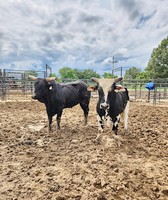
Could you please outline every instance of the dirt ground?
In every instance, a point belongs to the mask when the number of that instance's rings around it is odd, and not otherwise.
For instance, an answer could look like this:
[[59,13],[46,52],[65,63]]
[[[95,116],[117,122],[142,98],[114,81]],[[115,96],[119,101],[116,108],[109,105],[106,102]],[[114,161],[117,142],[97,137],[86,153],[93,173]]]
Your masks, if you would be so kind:
[[129,123],[129,132],[125,135],[122,134],[122,122],[121,120],[119,133],[120,137],[120,147],[117,147],[112,131],[106,128],[103,134],[101,144],[93,143],[98,133],[96,110],[95,112],[96,98],[92,98],[90,105],[89,121],[87,126],[84,126],[84,119],[82,111],[79,106],[64,110],[61,123],[62,129],[58,132],[55,127],[56,127],[55,117],[54,116],[53,132],[47,133],[47,117],[44,105],[36,101],[12,102],[0,103],[0,200],[44,200],[46,199],[59,200],[156,200],[154,199],[164,200],[168,199],[168,106],[151,106],[133,102],[130,103]]

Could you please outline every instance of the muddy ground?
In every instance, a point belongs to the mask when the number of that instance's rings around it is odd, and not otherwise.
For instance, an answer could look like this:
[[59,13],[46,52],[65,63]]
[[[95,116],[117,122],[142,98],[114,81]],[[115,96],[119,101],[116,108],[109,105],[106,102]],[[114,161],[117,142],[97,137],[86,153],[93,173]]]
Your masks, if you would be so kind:
[[121,120],[119,133],[120,137],[120,147],[117,147],[116,143],[113,138],[113,134],[110,129],[106,128],[100,144],[94,143],[97,133],[97,121],[95,108],[96,98],[91,98],[89,119],[88,126],[84,126],[84,120],[82,111],[79,106],[69,109],[64,110],[61,124],[62,130],[57,133],[55,118],[53,125],[53,132],[47,134],[47,117],[44,105],[36,101],[24,102],[12,102],[0,103],[0,200],[37,200],[43,200],[47,199],[60,200],[141,200],[155,199],[164,200],[168,199],[168,107],[153,106],[132,102],[130,103],[129,124],[129,131],[126,135],[122,135],[122,122]]

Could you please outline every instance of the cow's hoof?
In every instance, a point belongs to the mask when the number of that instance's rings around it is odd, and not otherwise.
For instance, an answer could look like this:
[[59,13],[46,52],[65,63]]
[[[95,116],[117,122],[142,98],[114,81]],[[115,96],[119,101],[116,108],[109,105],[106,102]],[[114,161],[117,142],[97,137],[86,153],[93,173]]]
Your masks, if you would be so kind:
[[51,128],[49,131],[48,129],[48,134],[52,133],[52,132]]
[[61,129],[59,128],[57,128],[56,131],[57,133],[61,133]]
[[96,138],[96,139],[93,140],[94,143],[100,144],[101,140],[101,134],[98,134]]
[[101,140],[94,139],[93,142],[93,143],[98,144],[100,144]]
[[124,129],[123,134],[124,135],[128,133],[128,130],[126,129]]
[[114,135],[114,138],[116,146],[119,147],[121,146],[121,137],[120,139],[118,135]]
[[118,135],[114,135],[114,140],[117,147],[119,147],[119,139]]
[[117,141],[118,143],[119,137],[118,135],[114,135],[114,139],[116,143]]

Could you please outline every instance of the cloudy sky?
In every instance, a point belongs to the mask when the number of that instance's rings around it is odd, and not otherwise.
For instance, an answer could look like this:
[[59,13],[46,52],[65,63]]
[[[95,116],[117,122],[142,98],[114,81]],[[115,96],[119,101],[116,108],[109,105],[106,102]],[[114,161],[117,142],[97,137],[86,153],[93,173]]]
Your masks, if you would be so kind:
[[118,61],[114,67],[130,67],[135,66],[144,69],[146,66],[152,51],[168,34],[168,0],[46,0],[0,0],[0,68],[13,69],[21,69],[44,70],[46,64],[51,66],[54,73],[58,74],[59,69],[63,67],[68,67],[82,69],[92,69],[101,74],[105,72],[111,72],[112,66],[112,56]]

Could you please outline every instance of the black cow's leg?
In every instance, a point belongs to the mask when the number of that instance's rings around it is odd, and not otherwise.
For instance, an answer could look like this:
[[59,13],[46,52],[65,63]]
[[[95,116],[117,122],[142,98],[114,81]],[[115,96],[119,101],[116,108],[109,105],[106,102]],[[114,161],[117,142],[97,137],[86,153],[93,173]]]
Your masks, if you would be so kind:
[[106,112],[105,117],[107,126],[110,127],[112,126],[112,119],[109,114],[109,110],[106,110]]
[[80,103],[80,105],[84,113],[85,125],[87,124],[88,118],[89,108],[88,104]]
[[52,116],[48,115],[48,132],[52,131],[51,130],[52,118]]
[[104,121],[102,117],[103,116],[98,115],[97,117],[98,123],[98,129],[102,134],[104,127]]
[[46,109],[48,118],[48,132],[52,131],[51,130],[52,118],[52,117],[50,109],[50,107],[46,105]]
[[59,111],[56,118],[57,124],[57,128],[60,129],[60,125],[62,113],[62,109],[61,111]]
[[100,106],[98,102],[96,109],[98,116],[97,114],[98,126],[98,130],[99,132],[95,140],[98,142],[101,140],[101,133],[103,132],[104,126],[104,120],[106,117],[106,115],[105,110],[101,109],[100,110]]
[[98,130],[100,133],[99,132],[95,140],[95,141],[99,143],[101,139],[101,134],[103,131],[104,127],[104,123],[103,116],[98,115],[97,117],[98,123]]
[[117,139],[118,127],[118,125],[120,121],[120,117],[121,115],[120,114],[114,118],[113,121],[113,126],[112,130],[113,130],[115,134],[115,138]]

